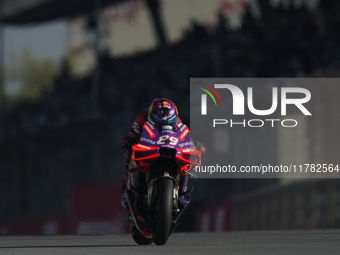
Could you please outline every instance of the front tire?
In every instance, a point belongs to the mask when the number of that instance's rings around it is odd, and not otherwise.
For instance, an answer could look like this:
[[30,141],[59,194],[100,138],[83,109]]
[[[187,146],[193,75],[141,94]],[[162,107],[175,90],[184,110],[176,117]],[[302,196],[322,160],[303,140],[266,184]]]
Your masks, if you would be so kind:
[[156,218],[153,235],[153,240],[156,245],[164,245],[167,241],[169,237],[171,228],[172,215],[173,203],[173,198],[174,184],[172,179],[166,178],[161,178],[158,184],[159,186],[158,193],[158,209],[156,214]]
[[134,227],[133,225],[132,229],[131,234],[132,232],[132,236],[135,242],[140,245],[149,245],[153,243],[153,240],[151,238],[147,238],[142,234],[140,232],[135,225]]

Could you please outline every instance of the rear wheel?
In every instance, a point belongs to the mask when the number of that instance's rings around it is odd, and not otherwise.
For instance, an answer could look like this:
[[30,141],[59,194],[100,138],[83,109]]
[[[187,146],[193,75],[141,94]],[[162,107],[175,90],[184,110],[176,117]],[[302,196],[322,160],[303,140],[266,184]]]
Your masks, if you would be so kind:
[[172,180],[168,178],[164,178],[159,180],[158,209],[156,214],[156,218],[153,235],[153,240],[156,245],[164,245],[167,241],[170,234],[171,226],[172,215],[173,203],[173,197],[174,185]]
[[133,226],[132,229],[131,234],[132,232],[132,236],[135,242],[140,245],[149,245],[153,243],[153,240],[151,238],[147,238],[142,234],[140,232],[136,227],[137,226]]

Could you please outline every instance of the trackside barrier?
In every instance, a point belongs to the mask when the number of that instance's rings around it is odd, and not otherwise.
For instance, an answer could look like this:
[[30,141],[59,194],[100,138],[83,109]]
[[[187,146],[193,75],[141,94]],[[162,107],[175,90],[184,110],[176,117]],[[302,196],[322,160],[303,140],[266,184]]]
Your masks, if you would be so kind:
[[231,202],[227,201],[217,205],[200,210],[196,215],[195,220],[195,225],[194,223],[195,228],[194,231],[203,232],[211,232],[226,231],[230,231],[231,229],[231,221],[230,223],[231,216],[230,214],[232,210],[231,209]]
[[[208,232],[223,231],[273,230],[294,229],[340,228],[340,180],[335,179],[333,180],[309,180],[299,181],[285,185],[278,185],[234,197],[228,202],[203,209],[197,213],[195,219],[196,231]],[[230,225],[226,225],[227,221]]]
[[53,215],[44,217],[24,219],[17,222],[11,222],[0,225],[0,235],[40,235],[87,234],[100,234],[127,233],[128,229],[126,209],[121,206],[121,188],[107,185],[86,185],[84,186],[78,186],[73,189],[70,209],[69,213],[62,215]]

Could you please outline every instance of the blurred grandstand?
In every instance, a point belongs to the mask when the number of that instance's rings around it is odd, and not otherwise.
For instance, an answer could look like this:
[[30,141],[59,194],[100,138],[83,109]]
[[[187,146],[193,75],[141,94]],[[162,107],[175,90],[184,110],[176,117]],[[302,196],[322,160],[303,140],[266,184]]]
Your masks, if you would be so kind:
[[[2,1],[5,6],[1,15],[1,26],[29,24],[59,18],[67,18],[73,27],[85,29],[85,34],[96,31],[94,41],[84,39],[79,45],[76,39],[65,54],[60,70],[54,79],[52,88],[33,101],[19,101],[3,100],[0,119],[0,226],[4,226],[2,232],[6,234],[8,224],[40,218],[47,218],[74,213],[72,194],[85,185],[120,187],[123,169],[120,140],[127,133],[134,116],[147,107],[154,98],[162,96],[170,98],[177,103],[183,121],[189,123],[189,77],[337,77],[340,64],[340,2],[336,0],[305,1],[280,1],[258,0],[255,5],[245,1],[211,1],[216,3],[204,20],[186,18],[187,27],[168,30],[169,24],[162,8],[170,5],[171,0],[125,1],[74,1],[33,0],[29,1]],[[187,213],[187,220],[180,226],[184,230],[193,230],[193,220],[189,215],[207,204],[229,199],[239,194],[277,183],[279,180],[201,180],[196,187],[191,211]],[[110,19],[136,19],[142,23],[132,23],[132,32],[138,33],[140,24],[146,22],[143,14],[148,9],[152,22],[144,35],[127,37],[120,29],[129,29],[129,25],[100,26]],[[331,130],[321,139],[331,142],[339,138],[337,130]],[[120,32],[126,42],[118,46],[114,41],[119,39]],[[332,116],[338,127],[340,121],[335,110]],[[119,206],[119,191],[115,191],[115,206]],[[2,70],[1,87],[3,91],[6,82]],[[121,8],[125,14],[117,13],[115,8]],[[340,150],[335,146],[333,159]],[[309,136],[311,148],[315,139]],[[114,215],[120,222],[125,217]],[[210,189],[214,190],[214,195],[208,194]],[[152,31],[158,36],[153,38]],[[234,229],[246,229],[238,226]],[[174,19],[177,11],[173,11]]]

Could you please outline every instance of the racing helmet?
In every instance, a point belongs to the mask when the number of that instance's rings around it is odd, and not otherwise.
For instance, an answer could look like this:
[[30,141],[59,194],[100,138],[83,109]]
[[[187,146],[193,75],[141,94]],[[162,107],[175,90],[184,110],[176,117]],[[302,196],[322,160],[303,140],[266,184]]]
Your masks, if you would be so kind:
[[178,111],[176,106],[171,100],[164,98],[160,98],[153,100],[153,101],[150,106],[148,112],[148,120],[152,121],[161,128],[164,125],[169,125],[175,128],[175,127],[179,121],[178,118]]

